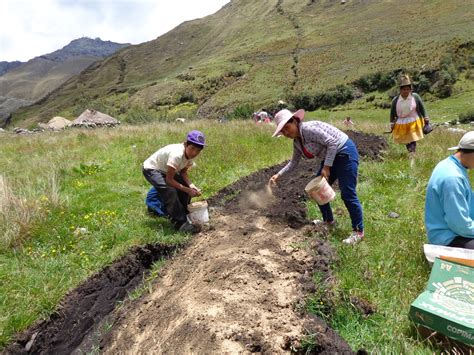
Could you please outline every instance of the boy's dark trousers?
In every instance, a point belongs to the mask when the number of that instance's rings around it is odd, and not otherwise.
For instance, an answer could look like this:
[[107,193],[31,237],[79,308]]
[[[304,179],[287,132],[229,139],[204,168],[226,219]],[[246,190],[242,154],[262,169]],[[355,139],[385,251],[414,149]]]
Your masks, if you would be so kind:
[[[151,169],[143,169],[143,174],[147,181],[154,186],[158,193],[162,202],[165,204],[166,211],[168,212],[170,218],[177,229],[188,220],[186,217],[188,213],[187,206],[190,202],[191,198],[187,193],[172,187],[166,184],[166,174],[160,171]],[[176,174],[174,179],[183,185],[188,187],[188,186],[180,175]]]

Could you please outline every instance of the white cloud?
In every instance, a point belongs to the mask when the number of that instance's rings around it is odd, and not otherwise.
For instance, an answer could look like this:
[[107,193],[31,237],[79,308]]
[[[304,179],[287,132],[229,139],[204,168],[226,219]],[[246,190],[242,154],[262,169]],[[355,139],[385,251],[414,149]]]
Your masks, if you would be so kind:
[[68,44],[71,40],[84,36],[117,42],[137,44],[154,39],[170,30],[185,21],[206,16],[215,12],[230,0],[50,0],[0,0],[0,61],[10,61],[17,60],[26,61],[36,56],[52,52]]

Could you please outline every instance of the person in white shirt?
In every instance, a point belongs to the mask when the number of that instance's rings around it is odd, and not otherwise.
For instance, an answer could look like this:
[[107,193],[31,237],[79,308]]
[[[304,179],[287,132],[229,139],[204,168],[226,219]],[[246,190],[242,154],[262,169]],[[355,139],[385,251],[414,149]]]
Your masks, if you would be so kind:
[[180,231],[195,233],[199,231],[199,227],[191,223],[187,218],[187,207],[192,197],[201,196],[201,190],[194,185],[189,178],[188,174],[188,170],[195,165],[193,159],[197,157],[205,146],[205,137],[203,133],[199,131],[193,130],[187,134],[186,141],[180,144],[170,144],[160,149],[143,162],[143,174],[147,181],[155,188],[160,199],[163,204],[167,214],[173,223],[176,229]]

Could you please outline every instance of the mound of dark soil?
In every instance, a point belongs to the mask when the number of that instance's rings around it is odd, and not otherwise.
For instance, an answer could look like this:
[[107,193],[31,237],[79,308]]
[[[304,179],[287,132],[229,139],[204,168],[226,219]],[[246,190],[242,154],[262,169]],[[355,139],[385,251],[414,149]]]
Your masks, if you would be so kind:
[[[309,181],[314,178],[320,164],[319,160],[308,160],[302,159],[295,173],[282,177],[278,182],[278,187],[269,192],[267,187],[270,177],[279,171],[286,163],[263,169],[243,178],[219,191],[210,201],[211,205],[224,207],[226,211],[232,212],[253,213],[266,216],[276,221],[281,221],[293,228],[299,228],[306,223],[306,210],[303,202],[307,199],[303,189]],[[362,159],[381,160],[383,152],[389,147],[385,138],[371,134],[353,131],[346,132],[356,145]],[[280,203],[269,203],[275,199]],[[244,190],[247,193],[241,194]],[[334,187],[337,187],[337,181]]]
[[142,282],[144,273],[149,269],[154,262],[163,257],[168,258],[177,247],[167,245],[155,244],[142,247],[134,247],[129,253],[91,277],[67,295],[55,313],[47,320],[41,322],[20,335],[12,344],[5,349],[5,353],[37,353],[60,354],[70,353],[80,345],[84,338],[102,318],[111,312],[118,301],[123,300],[129,290],[133,289]]

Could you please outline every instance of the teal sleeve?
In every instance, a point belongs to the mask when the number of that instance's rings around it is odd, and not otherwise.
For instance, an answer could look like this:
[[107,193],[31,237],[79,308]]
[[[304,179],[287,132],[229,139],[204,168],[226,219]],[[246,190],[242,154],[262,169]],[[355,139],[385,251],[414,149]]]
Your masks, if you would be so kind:
[[444,181],[443,192],[442,196],[443,202],[443,209],[445,213],[444,217],[449,229],[453,231],[456,235],[468,238],[474,238],[474,221],[471,214],[473,204],[472,201],[468,201],[468,196],[465,195],[472,193],[469,186],[467,191],[465,184],[462,178],[458,177],[452,177]]

